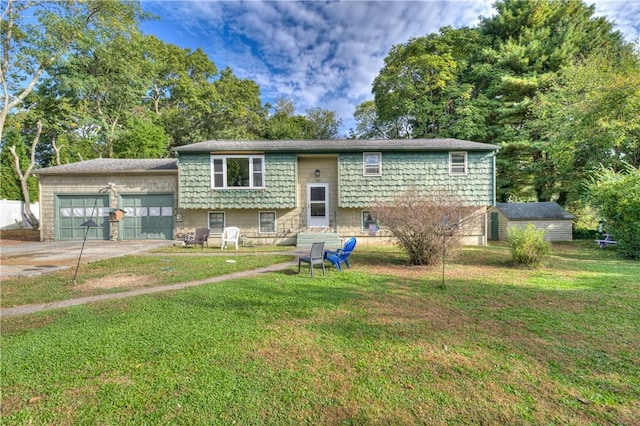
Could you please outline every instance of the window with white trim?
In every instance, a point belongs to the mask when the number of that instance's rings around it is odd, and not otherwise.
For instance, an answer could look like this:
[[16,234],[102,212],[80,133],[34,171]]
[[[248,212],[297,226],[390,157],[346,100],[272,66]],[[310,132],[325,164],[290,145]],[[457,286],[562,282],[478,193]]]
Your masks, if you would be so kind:
[[264,155],[211,155],[211,185],[212,189],[228,188],[264,188]]
[[466,175],[468,170],[467,157],[467,152],[449,152],[449,171],[450,175]]
[[222,234],[225,227],[225,212],[209,212],[208,218],[209,228],[211,234]]
[[363,152],[363,168],[365,176],[378,176],[382,175],[382,152]]
[[275,233],[277,229],[276,215],[276,211],[264,211],[259,213],[259,233]]

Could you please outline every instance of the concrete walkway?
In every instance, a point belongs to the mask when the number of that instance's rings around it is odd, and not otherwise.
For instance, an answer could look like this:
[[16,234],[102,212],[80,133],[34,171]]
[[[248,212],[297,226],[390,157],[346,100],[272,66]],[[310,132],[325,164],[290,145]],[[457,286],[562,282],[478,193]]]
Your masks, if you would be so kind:
[[227,280],[247,277],[272,272],[283,270],[295,265],[298,261],[294,260],[287,262],[273,265],[253,270],[239,272],[207,279],[164,286],[153,287],[140,289],[119,293],[98,295],[47,303],[37,304],[25,305],[2,309],[0,316],[4,317],[8,317],[29,314],[41,311],[70,307],[89,303],[105,301],[156,293],[165,291],[178,290],[201,285],[215,283]]

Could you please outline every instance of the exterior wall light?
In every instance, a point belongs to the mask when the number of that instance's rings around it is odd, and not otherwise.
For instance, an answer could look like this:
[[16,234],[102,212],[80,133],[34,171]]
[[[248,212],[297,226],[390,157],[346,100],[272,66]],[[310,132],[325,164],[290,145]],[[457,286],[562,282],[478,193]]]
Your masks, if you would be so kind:
[[320,177],[320,171],[321,170],[317,169],[315,171],[315,177]]

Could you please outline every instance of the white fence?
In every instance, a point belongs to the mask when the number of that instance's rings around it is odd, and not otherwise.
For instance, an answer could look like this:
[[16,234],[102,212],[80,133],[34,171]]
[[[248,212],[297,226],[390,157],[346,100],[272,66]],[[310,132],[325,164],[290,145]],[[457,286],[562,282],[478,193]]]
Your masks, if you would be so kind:
[[[8,200],[0,200],[0,229],[14,229],[31,228],[29,224],[24,220],[22,212],[24,203],[22,201]],[[32,212],[39,220],[39,203],[31,203],[30,206]]]

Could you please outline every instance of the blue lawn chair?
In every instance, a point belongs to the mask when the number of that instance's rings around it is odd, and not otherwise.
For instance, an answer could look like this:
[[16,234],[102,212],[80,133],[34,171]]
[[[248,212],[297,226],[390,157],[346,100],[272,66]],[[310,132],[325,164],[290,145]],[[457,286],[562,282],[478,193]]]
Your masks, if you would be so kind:
[[343,248],[340,248],[335,251],[325,251],[324,258],[336,266],[339,271],[342,272],[341,262],[343,263],[349,268],[348,258],[354,249],[356,245],[356,238],[351,237],[345,243]]

